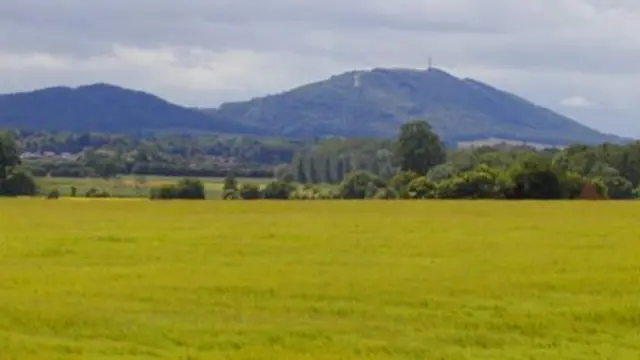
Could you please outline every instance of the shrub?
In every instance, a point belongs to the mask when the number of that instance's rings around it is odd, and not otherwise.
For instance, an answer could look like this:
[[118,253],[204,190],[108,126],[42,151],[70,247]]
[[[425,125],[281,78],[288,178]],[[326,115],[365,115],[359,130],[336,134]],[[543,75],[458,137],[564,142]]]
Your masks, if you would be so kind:
[[236,190],[228,190],[223,192],[222,197],[223,200],[236,200],[241,198],[238,191]]
[[206,198],[204,183],[197,179],[184,179],[179,181],[176,187],[177,191],[177,198],[182,199],[188,199],[201,200]]
[[497,181],[497,179],[488,173],[477,171],[470,171],[459,175],[451,179],[446,180],[439,184],[437,194],[438,198],[459,199],[489,199],[502,198],[504,194],[503,190]]
[[418,177],[410,182],[408,186],[408,191],[410,198],[421,199],[434,198],[436,193],[436,185],[428,180],[426,177]]
[[256,200],[261,198],[262,196],[259,186],[255,184],[245,183],[240,187],[239,194],[242,199],[247,200]]
[[389,182],[389,187],[393,189],[398,193],[400,197],[405,198],[409,198],[411,197],[409,189],[409,186],[413,180],[417,179],[420,176],[415,173],[408,171],[410,172],[400,172],[391,178]]
[[277,199],[284,200],[289,199],[291,195],[295,190],[295,186],[290,183],[283,181],[274,181],[266,185],[263,191],[263,197],[266,199]]
[[202,181],[195,179],[184,179],[173,185],[166,185],[151,189],[150,199],[157,200],[183,199],[190,200],[202,200],[206,198],[204,184]]
[[380,188],[382,189],[378,189],[373,198],[379,200],[389,200],[396,199],[400,198],[398,193],[395,189],[391,188]]
[[339,189],[340,197],[344,199],[362,199],[374,197],[378,189],[386,187],[384,182],[380,178],[369,172],[363,171],[354,171],[356,172],[349,173],[345,179],[341,184]]
[[87,191],[85,195],[88,198],[107,198],[111,196],[109,192],[93,187]]
[[166,185],[158,187],[152,188],[150,192],[150,198],[153,200],[166,200],[175,199],[177,195],[177,189],[175,185]]
[[47,199],[59,199],[60,195],[60,193],[57,189],[50,191],[47,195]]

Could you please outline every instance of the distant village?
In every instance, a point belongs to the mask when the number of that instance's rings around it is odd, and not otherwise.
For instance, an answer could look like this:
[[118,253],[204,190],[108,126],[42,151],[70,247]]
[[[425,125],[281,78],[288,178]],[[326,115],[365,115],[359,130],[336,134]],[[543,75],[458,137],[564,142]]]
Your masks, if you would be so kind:
[[74,154],[66,152],[60,153],[59,154],[51,151],[45,151],[41,153],[35,152],[24,152],[19,156],[23,159],[57,159],[75,161],[80,157],[80,154]]

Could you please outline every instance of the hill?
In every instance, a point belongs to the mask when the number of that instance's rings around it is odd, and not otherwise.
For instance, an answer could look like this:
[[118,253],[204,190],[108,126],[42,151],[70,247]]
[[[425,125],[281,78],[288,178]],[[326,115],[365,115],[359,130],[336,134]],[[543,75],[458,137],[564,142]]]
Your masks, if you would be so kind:
[[240,124],[220,120],[213,116],[208,116],[199,111],[175,105],[148,93],[126,89],[108,84],[95,84],[76,88],[57,87],[28,92],[4,95],[0,96],[0,128],[35,130],[89,132],[111,132],[134,133],[143,131],[172,130],[208,131],[230,133],[250,133],[256,131]]
[[164,132],[205,132],[305,139],[320,137],[385,138],[395,137],[401,124],[410,119],[426,118],[446,142],[452,144],[494,141],[523,141],[545,145],[562,145],[573,142],[598,143],[607,141],[618,142],[621,138],[603,134],[575,121],[529,102],[517,96],[471,79],[459,79],[440,70],[375,69],[370,71],[354,71],[334,76],[324,81],[309,84],[281,93],[241,102],[224,104],[216,109],[192,109],[173,104],[151,94],[106,84],[95,84],[75,88],[57,87],[28,92],[0,96],[0,128],[32,130],[117,133]]
[[210,115],[239,122],[247,126],[262,128],[267,135],[306,138],[321,136],[367,137],[393,137],[402,123],[411,119],[426,118],[442,138],[449,142],[489,139],[515,140],[557,145],[574,142],[597,143],[608,141],[620,141],[618,137],[603,134],[580,123],[530,102],[517,96],[472,79],[459,79],[441,70],[375,69],[371,71],[354,71],[334,76],[326,80],[299,87],[286,92],[242,102],[224,104],[217,109],[203,110]]

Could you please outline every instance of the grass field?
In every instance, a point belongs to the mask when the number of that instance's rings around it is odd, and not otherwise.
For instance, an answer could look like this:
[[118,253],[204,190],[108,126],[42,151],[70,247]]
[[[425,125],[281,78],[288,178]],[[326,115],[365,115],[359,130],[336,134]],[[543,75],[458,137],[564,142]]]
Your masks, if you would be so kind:
[[[135,177],[129,176],[123,176],[123,177],[111,179],[89,178],[38,178],[37,180],[41,193],[46,195],[53,190],[58,190],[63,197],[71,196],[71,187],[76,187],[78,196],[84,196],[89,189],[96,188],[106,191],[113,197],[135,197],[148,198],[150,193],[151,188],[178,182],[181,178],[174,177],[152,176],[145,177],[145,183],[138,183]],[[205,185],[205,191],[208,199],[221,199],[223,190],[224,178],[201,178]],[[250,183],[265,184],[272,179],[239,178],[238,183]]]
[[0,204],[0,359],[487,359],[638,359],[640,352],[640,232],[637,225],[638,202],[396,202],[374,201],[344,202],[198,202],[2,200]]

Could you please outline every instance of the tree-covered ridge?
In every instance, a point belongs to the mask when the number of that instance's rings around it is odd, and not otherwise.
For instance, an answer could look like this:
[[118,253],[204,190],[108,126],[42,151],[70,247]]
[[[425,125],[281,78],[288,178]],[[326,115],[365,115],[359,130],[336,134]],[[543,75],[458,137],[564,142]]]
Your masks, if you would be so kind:
[[416,118],[428,118],[432,127],[445,143],[452,144],[461,141],[495,138],[525,141],[556,145],[578,142],[592,144],[606,142],[619,142],[620,138],[603,134],[573,120],[531,103],[517,96],[471,79],[459,79],[435,68],[425,71],[398,69],[376,69],[371,71],[356,71],[334,76],[326,80],[306,85],[281,93],[243,102],[224,104],[218,109],[205,111],[213,116],[255,127],[262,127],[269,135],[308,138],[319,136],[370,137],[390,138],[395,136],[401,124]]

